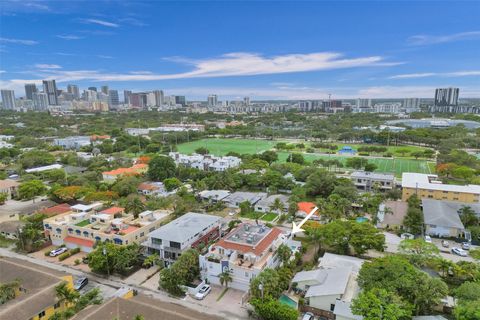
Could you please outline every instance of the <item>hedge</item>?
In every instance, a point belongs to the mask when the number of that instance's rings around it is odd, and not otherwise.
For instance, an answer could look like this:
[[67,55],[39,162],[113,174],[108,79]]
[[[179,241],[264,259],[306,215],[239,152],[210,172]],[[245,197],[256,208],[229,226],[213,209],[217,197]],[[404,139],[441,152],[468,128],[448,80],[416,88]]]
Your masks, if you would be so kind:
[[77,247],[60,255],[59,256],[59,261],[62,261],[70,257],[75,254],[76,254],[80,252],[80,248]]

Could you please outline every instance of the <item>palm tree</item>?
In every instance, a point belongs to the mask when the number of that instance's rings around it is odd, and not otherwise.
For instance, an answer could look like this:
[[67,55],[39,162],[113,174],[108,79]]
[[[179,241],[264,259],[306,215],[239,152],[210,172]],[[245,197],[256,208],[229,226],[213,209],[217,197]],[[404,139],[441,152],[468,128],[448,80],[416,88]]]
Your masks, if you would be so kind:
[[145,206],[139,197],[133,197],[133,198],[129,200],[126,206],[126,211],[133,214],[135,218],[138,218],[139,213],[143,212],[145,208]]
[[452,265],[453,263],[451,261],[444,259],[440,259],[439,261],[438,259],[437,266],[441,269],[442,273],[442,276],[445,277],[447,272]]
[[5,303],[15,298],[16,297],[16,293],[20,286],[20,281],[17,279],[13,281],[8,283],[2,284],[0,284],[0,305]]
[[285,205],[284,204],[281,200],[280,198],[276,198],[272,204],[271,204],[269,208],[272,212],[276,212],[280,214],[282,214],[285,209]]
[[228,289],[228,283],[232,282],[233,280],[233,279],[230,272],[228,271],[224,271],[219,275],[219,279],[222,286],[225,284],[225,285]]
[[69,287],[68,283],[66,282],[62,282],[62,283],[56,286],[55,289],[56,295],[59,300],[59,302],[63,302],[69,304],[74,303],[79,297],[80,296],[78,292]]

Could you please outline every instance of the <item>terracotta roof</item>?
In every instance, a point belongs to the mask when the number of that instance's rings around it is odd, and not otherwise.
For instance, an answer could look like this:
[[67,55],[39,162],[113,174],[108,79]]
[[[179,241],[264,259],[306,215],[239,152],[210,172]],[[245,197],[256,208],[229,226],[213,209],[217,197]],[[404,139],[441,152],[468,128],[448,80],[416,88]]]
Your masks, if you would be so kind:
[[298,210],[301,211],[306,212],[304,213],[308,214],[317,206],[314,203],[310,202],[300,202],[296,205],[298,206]]
[[118,233],[128,234],[135,231],[139,229],[138,227],[132,226],[131,225],[126,229],[119,230],[121,231]]
[[69,204],[65,203],[57,205],[56,205],[52,207],[46,208],[40,211],[39,213],[49,215],[47,216],[52,216],[60,214],[67,212],[69,212],[71,207]]
[[255,247],[251,245],[245,244],[235,243],[227,241],[226,242],[224,238],[217,242],[215,246],[219,246],[223,248],[237,251],[243,253],[253,252],[257,256],[261,255],[278,237],[278,236],[284,232],[278,228],[273,228],[268,235],[263,238]]
[[133,169],[144,169],[148,167],[148,165],[144,163],[139,163],[134,165],[130,168]]
[[142,183],[138,186],[138,190],[157,190],[160,188],[157,186],[152,184],[146,183]]
[[100,213],[104,214],[108,214],[113,215],[118,213],[122,213],[125,209],[121,207],[114,207],[116,206],[109,208],[101,211]]
[[80,246],[89,247],[93,247],[94,245],[94,241],[86,239],[79,238],[70,236],[66,236],[68,237],[64,238],[64,242],[67,242],[79,245]]
[[93,134],[95,135],[90,136],[90,138],[92,141],[99,140],[109,139],[112,138],[108,135],[97,135]]
[[10,179],[5,179],[7,180],[0,180],[0,189],[4,189],[14,187],[16,187],[20,185],[21,184],[15,181]]
[[136,164],[129,168],[119,168],[114,170],[103,172],[103,174],[110,175],[130,174],[139,174],[139,171],[148,167],[146,164]]

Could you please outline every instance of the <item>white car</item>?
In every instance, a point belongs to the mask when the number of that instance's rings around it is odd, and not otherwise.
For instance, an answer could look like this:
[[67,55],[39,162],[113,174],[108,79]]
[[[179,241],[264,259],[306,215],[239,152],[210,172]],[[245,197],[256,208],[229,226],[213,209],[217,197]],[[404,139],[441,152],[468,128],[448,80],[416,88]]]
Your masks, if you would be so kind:
[[302,320],[313,320],[315,319],[313,313],[309,312],[307,312],[303,315]]
[[194,298],[198,300],[202,300],[209,294],[211,290],[211,287],[209,285],[205,285],[195,294]]
[[465,257],[467,256],[467,252],[462,249],[461,249],[457,247],[453,247],[451,251],[452,253],[460,256]]
[[402,233],[400,237],[402,238],[400,239],[414,239],[414,235],[413,235],[409,233]]
[[430,243],[432,243],[432,240],[430,236],[426,235],[424,238],[425,242]]
[[470,250],[470,243],[468,242],[463,242],[462,245],[462,249],[466,250]]
[[62,248],[58,248],[51,251],[50,252],[49,256],[51,257],[55,257],[69,250],[65,247],[60,247]]

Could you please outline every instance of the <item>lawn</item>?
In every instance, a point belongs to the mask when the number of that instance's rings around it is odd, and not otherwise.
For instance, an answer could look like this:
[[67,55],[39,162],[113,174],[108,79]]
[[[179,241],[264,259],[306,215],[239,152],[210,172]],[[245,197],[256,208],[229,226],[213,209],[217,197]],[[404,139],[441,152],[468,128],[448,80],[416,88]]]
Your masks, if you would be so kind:
[[268,213],[264,215],[260,218],[261,220],[270,222],[274,220],[278,217],[278,215],[274,213]]
[[84,220],[76,224],[75,225],[79,227],[84,227],[90,224],[90,223],[89,219],[85,219],[87,220]]
[[210,153],[218,156],[222,156],[233,151],[242,154],[252,154],[262,152],[271,149],[278,141],[247,139],[236,139],[216,138],[211,139],[203,139],[185,143],[178,145],[177,148],[178,152],[186,154],[190,154],[200,147],[204,147],[208,149]]
[[5,237],[0,235],[0,247],[2,248],[6,248],[15,243],[15,241],[14,240],[5,238]]
[[[423,160],[407,159],[397,158],[393,159],[389,158],[368,158],[368,161],[377,165],[377,172],[390,172],[395,173],[396,177],[400,177],[403,172],[431,173],[434,172],[435,163]],[[348,156],[327,155],[309,154],[303,154],[305,159],[310,162],[317,159],[336,159],[340,160],[344,165]],[[283,162],[285,161],[289,154],[290,153],[285,152],[281,152],[279,155],[279,160]]]

